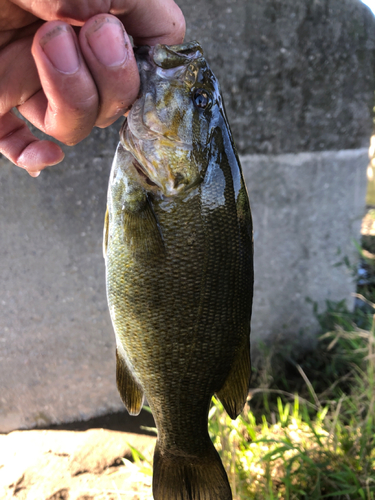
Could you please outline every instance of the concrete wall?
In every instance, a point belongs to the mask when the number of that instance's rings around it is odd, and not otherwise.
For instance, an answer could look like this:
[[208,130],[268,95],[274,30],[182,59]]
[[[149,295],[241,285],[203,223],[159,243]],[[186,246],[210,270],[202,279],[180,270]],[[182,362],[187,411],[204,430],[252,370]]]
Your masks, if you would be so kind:
[[[317,326],[306,296],[323,306],[326,297],[332,300],[350,299],[355,284],[346,269],[333,266],[347,255],[352,261],[356,254],[351,238],[357,238],[364,205],[368,141],[371,133],[371,112],[374,84],[374,21],[369,12],[358,0],[266,0],[250,2],[246,0],[219,0],[202,2],[180,1],[188,22],[187,39],[200,39],[213,68],[221,81],[231,123],[240,152],[253,210],[255,229],[255,268],[256,278],[253,327],[253,343],[280,336],[314,335]],[[118,137],[119,123],[109,129],[94,131],[90,137],[74,148],[65,148],[66,158],[63,164],[45,171],[35,180],[0,157],[0,431],[86,418],[123,408],[115,387],[114,358],[114,338],[105,300],[104,267],[101,251],[102,227],[109,170]]]

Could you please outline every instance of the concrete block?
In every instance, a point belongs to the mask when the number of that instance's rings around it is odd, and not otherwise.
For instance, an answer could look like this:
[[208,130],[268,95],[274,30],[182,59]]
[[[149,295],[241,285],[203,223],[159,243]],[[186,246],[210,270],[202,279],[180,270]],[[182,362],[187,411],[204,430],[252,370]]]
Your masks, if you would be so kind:
[[321,312],[325,309],[326,300],[338,301],[345,299],[349,307],[354,305],[355,279],[351,270],[344,265],[340,265],[346,256],[353,265],[358,261],[358,255],[354,243],[360,239],[360,228],[365,209],[366,173],[368,162],[368,149],[274,155],[248,155],[242,157],[242,164],[251,204],[254,222],[255,272],[255,288],[252,327],[253,355],[260,341],[284,340],[291,343],[299,336],[303,346],[314,340],[318,325],[309,299],[317,303]]
[[[63,164],[43,171],[38,179],[32,179],[28,174],[4,159],[0,159],[0,344],[0,431],[88,418],[123,408],[115,384],[115,342],[106,302],[104,261],[102,254],[102,229],[105,210],[108,179],[114,148],[110,144],[109,149],[96,157],[77,154],[77,150],[70,149]],[[80,145],[90,152],[91,138]]]

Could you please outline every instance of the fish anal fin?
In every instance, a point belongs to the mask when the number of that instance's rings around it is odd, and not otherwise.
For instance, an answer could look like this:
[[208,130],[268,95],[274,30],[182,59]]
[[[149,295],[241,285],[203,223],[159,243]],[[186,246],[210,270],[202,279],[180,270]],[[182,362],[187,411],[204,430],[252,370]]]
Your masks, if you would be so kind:
[[137,381],[131,371],[126,361],[125,357],[121,352],[121,348],[117,347],[116,350],[116,380],[118,389],[123,402],[130,415],[138,415],[142,408],[144,396],[143,395],[143,390],[141,386]]
[[103,239],[103,256],[105,260],[107,253],[108,242],[109,224],[109,215],[108,206],[107,206],[104,220]]
[[221,389],[216,394],[219,400],[220,400],[231,419],[236,419],[241,412],[245,404],[248,394],[251,375],[250,342],[250,337],[248,336],[241,350],[238,354],[236,358],[229,374]]

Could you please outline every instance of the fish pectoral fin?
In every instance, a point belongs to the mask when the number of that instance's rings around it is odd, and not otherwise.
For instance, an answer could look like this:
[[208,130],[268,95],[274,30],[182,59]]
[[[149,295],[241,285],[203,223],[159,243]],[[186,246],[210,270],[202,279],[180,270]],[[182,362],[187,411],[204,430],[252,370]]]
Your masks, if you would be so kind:
[[221,389],[216,394],[223,405],[230,418],[234,420],[241,412],[248,396],[251,373],[250,344],[250,337],[248,336],[241,351],[236,358],[229,374]]
[[161,231],[147,195],[145,195],[141,203],[138,203],[136,209],[125,205],[124,210],[124,233],[125,241],[135,258],[156,260],[165,254],[165,249]]
[[103,239],[103,255],[104,259],[106,259],[108,243],[109,223],[109,215],[108,206],[107,206],[104,220]]
[[125,357],[121,352],[122,348],[116,347],[116,377],[117,387],[123,402],[130,415],[138,415],[142,408],[144,397],[142,388],[133,375],[126,361]]

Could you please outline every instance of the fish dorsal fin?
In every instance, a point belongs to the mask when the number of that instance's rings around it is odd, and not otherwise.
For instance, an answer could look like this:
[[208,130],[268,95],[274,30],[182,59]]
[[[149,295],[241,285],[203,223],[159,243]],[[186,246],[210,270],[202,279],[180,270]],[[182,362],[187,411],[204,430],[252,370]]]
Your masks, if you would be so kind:
[[118,389],[122,400],[130,415],[138,415],[142,408],[144,396],[143,395],[143,390],[133,374],[126,360],[125,355],[121,346],[117,346],[116,351],[116,380]]
[[248,396],[251,373],[250,346],[250,336],[248,335],[240,352],[238,353],[230,372],[222,387],[216,394],[231,419],[236,419],[241,412]]

